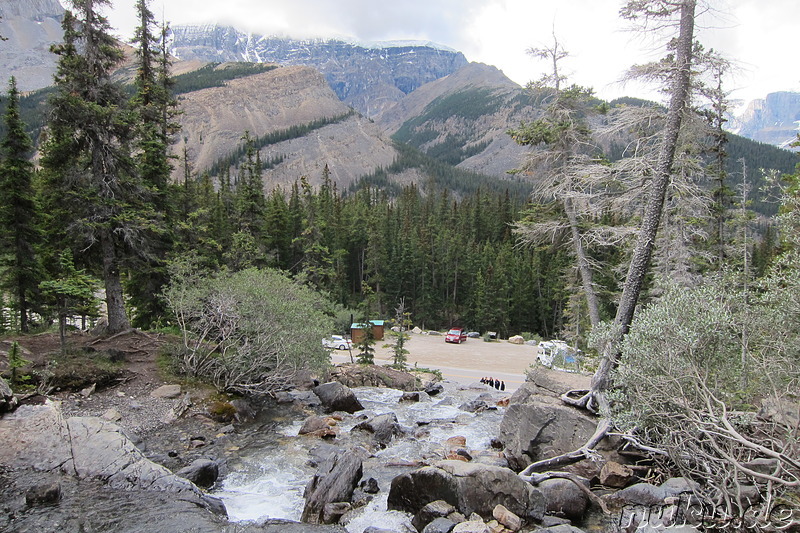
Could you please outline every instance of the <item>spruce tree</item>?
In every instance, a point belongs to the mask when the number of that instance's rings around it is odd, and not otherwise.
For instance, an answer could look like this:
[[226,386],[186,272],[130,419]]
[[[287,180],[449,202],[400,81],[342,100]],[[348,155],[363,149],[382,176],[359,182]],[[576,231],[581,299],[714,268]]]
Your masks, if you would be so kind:
[[41,234],[37,226],[37,210],[32,183],[34,167],[30,159],[33,148],[31,140],[20,117],[19,96],[15,80],[12,76],[9,85],[7,109],[4,118],[7,133],[2,142],[2,160],[0,168],[0,247],[3,251],[0,261],[2,268],[2,288],[14,296],[19,317],[19,329],[24,332],[29,331],[29,313],[38,293],[38,285],[42,278],[42,270],[35,250],[41,242]]
[[172,124],[174,101],[169,85],[163,82],[165,68],[168,74],[169,63],[160,57],[160,39],[153,31],[155,24],[153,13],[148,9],[149,0],[137,0],[135,7],[138,23],[133,40],[136,45],[136,60],[137,70],[134,82],[136,92],[132,100],[132,109],[136,117],[135,139],[136,153],[136,167],[143,186],[148,188],[154,213],[150,220],[153,238],[150,243],[150,253],[135,257],[129,269],[130,273],[126,288],[134,311],[133,324],[138,327],[150,327],[168,313],[162,301],[153,295],[160,294],[167,279],[165,260],[172,248],[175,236],[167,229],[173,227],[172,220],[169,180],[172,169],[169,152],[170,136],[177,127]]
[[93,266],[99,263],[105,287],[109,333],[115,333],[130,328],[130,323],[126,312],[122,283],[123,261],[133,253],[145,254],[152,240],[154,231],[150,191],[137,176],[132,154],[132,144],[135,138],[134,114],[130,112],[124,92],[110,77],[123,58],[123,51],[111,35],[107,19],[98,12],[101,8],[110,4],[109,0],[70,0],[72,10],[66,12],[63,20],[64,42],[51,48],[59,57],[55,79],[56,93],[50,101],[51,113],[42,163],[46,170],[51,203],[57,204],[63,216],[52,220],[66,240],[61,247],[70,244],[80,249],[82,262]]

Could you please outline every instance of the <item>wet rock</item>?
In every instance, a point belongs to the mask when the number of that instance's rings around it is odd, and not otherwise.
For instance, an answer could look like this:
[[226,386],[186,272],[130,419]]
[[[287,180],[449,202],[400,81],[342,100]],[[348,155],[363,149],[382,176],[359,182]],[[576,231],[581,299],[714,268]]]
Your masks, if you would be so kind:
[[[547,513],[565,517],[571,520],[581,520],[589,505],[589,500],[587,495],[572,481],[568,479],[558,478],[552,478],[539,483],[537,487],[543,494],[545,501]],[[589,489],[589,480],[581,479],[582,483]]]
[[420,391],[415,391],[413,392],[404,392],[401,397],[399,401],[402,402],[420,402]]
[[584,530],[578,528],[569,524],[560,524],[540,529],[536,529],[537,533],[585,533]]
[[662,505],[668,494],[665,488],[660,487],[647,483],[638,483],[617,492],[608,497],[609,500],[622,503],[643,506],[645,507]]
[[362,405],[358,400],[352,390],[338,382],[329,382],[316,387],[312,390],[320,399],[323,407],[327,412],[344,411],[352,414],[363,409]]
[[330,417],[316,416],[309,416],[303,423],[298,433],[300,435],[305,435],[323,438],[335,437],[337,433],[336,427],[336,420]]
[[325,505],[332,503],[350,501],[356,486],[363,473],[363,467],[362,452],[358,450],[350,450],[333,455],[322,463],[306,487],[305,492],[305,504],[301,518],[303,523],[318,524],[325,523]]
[[422,533],[450,533],[456,525],[456,523],[444,517],[437,517],[429,523],[422,529]]
[[445,460],[428,467],[395,477],[392,482],[388,500],[388,508],[409,512],[415,514],[427,504],[437,500],[443,500],[452,505],[465,516],[475,512],[485,518],[491,517],[495,506],[501,504],[525,520],[531,519],[540,520],[544,513],[545,505],[543,496],[538,490],[518,477],[512,470],[486,465]]
[[[458,510],[453,505],[443,500],[436,500],[425,505],[415,514],[412,520],[412,524],[419,532],[428,524],[438,518],[445,518]],[[454,526],[456,522],[450,521]]]
[[26,506],[31,507],[42,505],[51,505],[56,504],[60,501],[62,492],[60,482],[39,485],[32,487],[26,492],[25,496]]
[[234,418],[237,422],[242,423],[254,420],[257,414],[257,409],[248,401],[238,397],[230,402],[233,406],[235,410]]
[[441,383],[435,382],[437,383],[430,383],[425,387],[424,392],[430,396],[434,396],[444,392],[444,388]]
[[206,488],[212,487],[219,477],[219,466],[217,462],[210,459],[199,458],[195,460],[189,465],[176,472],[176,475],[189,480],[199,487]]
[[154,398],[172,399],[177,398],[181,395],[181,386],[177,384],[170,384],[168,385],[164,385],[157,388],[150,393],[150,396]]
[[371,418],[354,426],[353,431],[365,431],[373,434],[373,443],[381,448],[385,448],[395,436],[403,435],[403,431],[398,422],[396,415],[393,413],[386,413]]
[[323,510],[323,523],[332,524],[338,522],[340,518],[348,512],[352,510],[352,505],[348,502],[335,502],[331,503],[325,504]]
[[370,494],[377,494],[380,490],[378,483],[374,478],[371,477],[367,479],[360,482],[359,488],[365,493]]
[[279,404],[283,404],[292,403],[304,406],[313,407],[321,406],[321,402],[318,396],[309,390],[292,390],[290,391],[281,391],[276,394],[276,402]]

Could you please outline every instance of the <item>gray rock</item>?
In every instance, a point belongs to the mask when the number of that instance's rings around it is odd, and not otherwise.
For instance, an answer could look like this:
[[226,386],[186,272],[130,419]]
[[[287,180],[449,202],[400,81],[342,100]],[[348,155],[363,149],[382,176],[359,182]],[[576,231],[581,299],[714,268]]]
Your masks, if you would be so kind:
[[[525,382],[512,396],[501,423],[499,439],[505,444],[505,454],[511,468],[518,471],[535,461],[552,457],[578,449],[592,436],[596,428],[596,421],[573,408],[564,405],[554,397],[555,391],[549,396],[539,394],[538,389],[545,389],[540,385]],[[546,383],[545,387],[552,386]]]
[[476,413],[484,411],[488,408],[488,404],[484,400],[477,399],[465,403],[459,406],[459,409],[464,411]]
[[437,383],[429,383],[425,388],[424,392],[430,396],[434,396],[444,392],[444,388],[441,383],[435,382]]
[[422,531],[422,533],[450,533],[456,525],[456,523],[446,518],[442,517],[436,518],[426,525]]
[[[582,519],[589,505],[589,498],[575,483],[567,479],[553,478],[540,483],[536,486],[543,494],[546,504],[546,512],[549,514],[556,514],[572,520],[578,521]],[[588,480],[582,480],[587,488],[589,488],[589,484]]]
[[320,398],[323,407],[327,412],[344,411],[352,414],[363,409],[362,405],[358,400],[352,390],[338,382],[330,382],[314,387],[313,392]]
[[349,451],[334,455],[321,464],[317,472],[308,483],[305,490],[305,504],[300,521],[305,523],[318,524],[325,523],[325,506],[330,503],[349,502],[357,485],[363,474],[363,467],[362,454],[357,450],[347,450]]
[[48,505],[57,504],[61,498],[61,485],[56,482],[32,487],[26,492],[25,497],[26,505],[30,507],[42,505]]
[[478,519],[460,523],[453,528],[452,533],[491,533],[489,528],[482,520]]
[[189,465],[179,470],[176,475],[189,480],[199,487],[208,488],[212,486],[217,480],[219,476],[219,466],[217,462],[210,459],[199,458],[195,460]]
[[181,386],[178,384],[170,384],[168,385],[164,385],[157,388],[150,393],[150,396],[154,398],[160,398],[171,399],[178,398],[181,394]]
[[544,516],[545,502],[541,492],[521,479],[511,470],[493,466],[450,460],[440,462],[394,478],[392,482],[388,500],[388,508],[416,514],[428,503],[438,500],[443,500],[457,508],[459,512],[467,516],[475,512],[485,518],[490,518],[496,505],[501,504],[515,514],[526,520],[530,519],[539,520]]
[[420,402],[420,391],[414,391],[412,392],[404,392],[401,397],[399,401],[402,402]]
[[385,448],[395,436],[402,435],[403,431],[398,422],[396,415],[393,413],[386,413],[371,418],[354,426],[353,431],[366,431],[373,434],[373,443],[381,448]]
[[[443,500],[436,500],[425,505],[416,513],[412,520],[412,525],[419,531],[423,529],[428,524],[437,518],[445,518],[458,510],[455,507],[449,503]],[[450,521],[454,524],[456,522]]]

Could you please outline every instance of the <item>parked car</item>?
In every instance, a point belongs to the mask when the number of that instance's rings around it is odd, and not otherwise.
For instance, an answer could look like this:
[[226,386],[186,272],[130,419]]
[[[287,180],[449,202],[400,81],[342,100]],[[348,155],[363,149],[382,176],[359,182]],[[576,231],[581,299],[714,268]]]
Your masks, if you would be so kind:
[[343,350],[347,349],[349,350],[353,348],[353,344],[351,340],[340,335],[333,335],[329,338],[322,339],[323,346],[332,349]]
[[445,342],[451,343],[455,343],[459,344],[467,340],[467,335],[466,331],[461,328],[451,328],[445,336]]

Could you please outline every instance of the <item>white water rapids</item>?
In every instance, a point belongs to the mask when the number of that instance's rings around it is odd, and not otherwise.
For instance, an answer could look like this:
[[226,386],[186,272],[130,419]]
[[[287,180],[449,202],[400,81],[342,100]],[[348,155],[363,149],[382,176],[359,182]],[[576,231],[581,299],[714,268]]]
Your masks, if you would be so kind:
[[[331,445],[346,448],[351,445],[350,430],[368,416],[394,412],[407,435],[394,438],[386,449],[370,448],[372,456],[364,461],[363,479],[374,478],[379,482],[380,491],[369,505],[352,514],[345,526],[350,533],[361,533],[367,526],[377,526],[401,531],[410,525],[410,515],[386,510],[386,502],[392,477],[414,469],[408,466],[396,466],[413,462],[431,462],[444,458],[446,440],[452,436],[466,437],[466,447],[473,456],[482,455],[497,458],[498,452],[491,450],[491,441],[497,434],[504,409],[495,407],[496,400],[508,396],[478,383],[468,387],[444,381],[445,391],[438,395],[415,402],[399,402],[402,392],[394,389],[363,387],[352,389],[365,409],[347,417],[339,423],[340,434],[332,441],[297,435],[304,419],[299,414],[297,419],[280,424],[278,428],[278,443],[243,454],[217,490],[211,494],[224,500],[231,521],[260,521],[269,518],[299,521],[304,505],[303,490],[317,469],[309,464],[315,449]],[[476,413],[458,409],[462,404],[480,397],[492,408]]]

